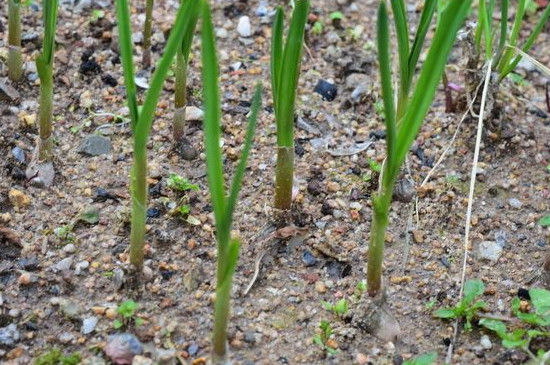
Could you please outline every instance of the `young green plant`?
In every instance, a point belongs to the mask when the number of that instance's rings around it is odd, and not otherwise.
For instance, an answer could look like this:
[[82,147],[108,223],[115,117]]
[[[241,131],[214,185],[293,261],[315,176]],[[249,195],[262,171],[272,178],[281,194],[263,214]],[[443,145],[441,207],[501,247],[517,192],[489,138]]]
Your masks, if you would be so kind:
[[154,4],[154,0],[146,0],[145,19],[144,29],[143,34],[143,46],[142,61],[142,65],[144,69],[148,69],[151,64],[151,47],[152,25],[152,16]]
[[144,255],[143,249],[145,232],[148,187],[147,182],[147,142],[152,126],[156,106],[167,73],[170,68],[172,61],[186,34],[193,31],[191,20],[200,10],[200,1],[185,1],[178,11],[175,22],[167,42],[164,53],[155,70],[141,110],[138,110],[137,92],[134,77],[134,69],[130,22],[130,14],[127,0],[116,0],[117,18],[119,26],[119,43],[125,82],[127,99],[130,113],[134,147],[134,157],[131,175],[132,216],[130,246],[130,263],[140,271],[143,265]]
[[448,319],[455,319],[464,317],[466,321],[463,327],[469,332],[472,328],[471,322],[477,315],[480,310],[486,308],[487,304],[483,301],[477,299],[477,297],[483,294],[485,289],[483,282],[480,280],[476,279],[474,280],[470,280],[465,283],[464,291],[464,295],[463,297],[456,306],[447,308],[441,308],[436,311],[435,316],[439,318]]
[[21,5],[20,0],[8,0],[8,42],[9,50],[7,67],[8,65],[8,75],[9,79],[15,82],[19,81],[23,74],[21,44],[21,26],[20,11]]
[[535,41],[547,22],[550,15],[550,5],[548,5],[542,13],[540,18],[522,47],[519,46],[519,36],[528,4],[528,0],[517,0],[516,11],[512,28],[508,33],[509,0],[502,0],[500,3],[500,32],[498,42],[494,50],[494,33],[492,24],[494,5],[494,0],[480,0],[478,12],[478,26],[476,30],[475,40],[475,44],[478,54],[481,53],[481,41],[484,40],[485,56],[485,62],[492,58],[499,75],[499,83],[514,70],[521,60],[522,56],[520,53],[514,57],[517,48],[526,53],[531,49]]
[[379,190],[372,198],[373,216],[371,224],[370,242],[368,254],[367,277],[367,291],[370,297],[376,297],[381,291],[382,266],[385,234],[388,223],[388,216],[397,175],[431,105],[449,53],[453,45],[457,33],[469,10],[472,0],[452,0],[441,14],[442,21],[445,26],[437,28],[411,98],[409,97],[414,71],[421,49],[426,29],[430,25],[422,23],[422,19],[431,19],[431,15],[421,16],[421,22],[411,50],[409,47],[408,33],[404,19],[403,1],[393,1],[398,41],[398,49],[400,77],[397,112],[394,106],[394,95],[392,85],[389,27],[389,20],[385,1],[381,1],[378,12],[378,54],[385,114],[387,155],[383,168]]
[[292,192],[294,173],[294,114],[296,91],[298,83],[305,26],[309,8],[309,0],[296,0],[295,5],[286,42],[283,47],[283,39],[284,17],[282,8],[278,7],[275,16],[272,33],[271,58],[271,81],[277,131],[277,153],[274,208],[278,211],[290,211],[292,202]]
[[174,100],[175,106],[173,123],[172,127],[173,141],[176,146],[183,142],[185,130],[187,95],[187,69],[189,61],[189,56],[198,16],[195,16],[190,20],[193,31],[186,34],[181,45],[176,54],[175,88]]
[[53,72],[55,45],[55,36],[58,8],[58,0],[43,1],[43,14],[44,30],[43,49],[42,53],[37,56],[36,61],[37,70],[40,80],[39,130],[38,155],[39,161],[51,161],[53,154],[53,138],[52,134],[53,108]]
[[203,99],[205,112],[204,127],[207,173],[211,200],[215,219],[218,256],[212,358],[213,364],[226,364],[228,360],[227,347],[227,328],[229,317],[231,286],[233,274],[237,264],[240,243],[239,239],[230,237],[234,211],[246,167],[247,161],[255,131],[258,113],[261,103],[261,85],[256,86],[242,154],[227,196],[224,179],[222,158],[220,146],[220,125],[221,107],[219,91],[219,69],[210,7],[206,2],[203,6],[202,47],[203,81],[204,95]]

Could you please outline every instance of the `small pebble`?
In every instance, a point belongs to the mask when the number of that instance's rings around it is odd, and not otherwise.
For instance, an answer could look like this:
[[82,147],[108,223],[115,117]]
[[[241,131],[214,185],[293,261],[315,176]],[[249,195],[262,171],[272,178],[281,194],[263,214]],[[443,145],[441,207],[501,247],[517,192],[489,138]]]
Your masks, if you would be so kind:
[[313,254],[308,250],[304,250],[302,254],[302,260],[305,266],[307,267],[311,267],[317,264],[317,260]]
[[314,92],[322,96],[323,99],[328,101],[332,101],[336,98],[337,94],[337,86],[327,81],[323,80],[319,80],[314,89]]
[[315,290],[319,293],[324,294],[322,293],[326,293],[326,286],[324,282],[322,281],[317,281],[315,284]]
[[95,328],[99,320],[99,318],[97,317],[88,317],[83,320],[82,331],[83,334],[88,334],[94,331]]
[[480,340],[480,344],[482,347],[482,348],[487,350],[492,348],[492,343],[488,336],[487,335],[483,335]]
[[239,19],[237,27],[237,31],[240,37],[244,37],[246,38],[251,36],[252,34],[252,30],[250,20],[251,19],[247,16],[243,16]]

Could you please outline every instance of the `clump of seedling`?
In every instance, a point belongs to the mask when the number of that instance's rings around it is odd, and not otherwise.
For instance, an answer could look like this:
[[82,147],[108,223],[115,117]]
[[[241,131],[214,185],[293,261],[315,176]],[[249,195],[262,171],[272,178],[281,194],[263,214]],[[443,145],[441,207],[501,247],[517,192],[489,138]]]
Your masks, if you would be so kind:
[[8,0],[8,41],[9,49],[7,67],[8,65],[8,78],[13,81],[18,81],[22,78],[23,72],[23,63],[21,49],[21,25],[20,12],[21,4],[20,0]]
[[[391,44],[389,32],[389,18],[385,1],[380,2],[378,13],[377,36],[378,54],[386,128],[387,157],[383,164],[377,193],[372,196],[372,216],[367,268],[367,294],[354,315],[352,323],[357,327],[374,334],[385,340],[394,340],[400,333],[399,325],[388,310],[384,308],[385,296],[382,284],[382,267],[385,236],[395,183],[406,156],[421,126],[435,95],[449,53],[454,43],[456,35],[469,11],[471,0],[451,0],[439,16],[444,27],[437,27],[414,89],[413,84],[419,58],[435,10],[436,0],[429,0],[425,2],[420,21],[412,45],[410,43],[405,4],[404,0],[391,1],[397,37],[397,46],[399,78],[397,94],[395,99],[392,79]],[[396,98],[397,106],[393,105]]]
[[465,320],[464,328],[469,331],[472,329],[472,321],[477,315],[479,311],[485,309],[487,305],[485,302],[476,298],[484,293],[485,287],[482,281],[478,279],[466,281],[464,288],[464,294],[461,300],[454,307],[442,308],[437,310],[435,314],[437,317],[445,319],[455,319],[464,318]]
[[189,196],[186,194],[191,191],[199,191],[198,185],[190,183],[188,179],[173,173],[172,172],[167,180],[166,186],[172,190],[179,193],[181,195],[178,201],[170,212],[171,215],[178,215],[183,218],[185,218],[190,223],[196,225],[198,219],[190,215],[191,208],[189,205]]
[[296,92],[299,76],[305,27],[309,6],[309,0],[296,0],[286,44],[283,45],[284,16],[282,7],[278,7],[275,16],[272,33],[271,58],[271,81],[277,131],[277,152],[276,173],[274,207],[277,212],[289,212],[292,204],[292,191],[294,176],[294,115]]
[[514,298],[511,304],[512,314],[528,327],[511,326],[510,330],[502,320],[489,318],[482,318],[479,322],[480,325],[496,333],[502,342],[502,346],[509,349],[517,348],[527,353],[534,362],[538,364],[545,364],[550,358],[550,351],[539,349],[535,355],[531,348],[532,340],[538,338],[550,337],[550,331],[547,330],[550,325],[550,291],[538,288],[529,289],[529,295],[533,308],[530,312],[525,305],[528,302],[523,302],[518,298]]
[[338,352],[337,348],[335,344],[331,338],[333,329],[329,321],[322,320],[320,323],[316,333],[313,338],[313,342],[318,346],[324,351],[326,355],[334,355]]
[[144,323],[143,319],[137,316],[137,311],[139,308],[139,304],[132,300],[126,300],[117,307],[116,311],[119,317],[113,321],[113,327],[118,330],[124,327],[127,327],[132,324],[136,326],[140,326]]
[[60,349],[54,348],[35,359],[34,364],[37,365],[78,365],[81,361],[81,357],[80,353],[76,352],[69,355],[65,356]]
[[130,23],[130,14],[127,0],[117,0],[117,17],[119,28],[119,43],[126,88],[127,101],[130,112],[131,124],[134,140],[134,158],[131,176],[132,216],[130,248],[130,263],[136,268],[138,272],[142,269],[144,257],[143,247],[144,243],[147,201],[148,188],[147,181],[147,141],[152,127],[157,101],[160,95],[164,81],[177,51],[181,46],[183,40],[189,32],[193,31],[191,19],[197,16],[201,2],[197,1],[185,1],[180,7],[173,27],[167,42],[163,55],[158,64],[152,77],[151,83],[144,100],[143,107],[139,107],[137,97],[137,91],[134,76],[133,52]]
[[169,178],[167,180],[167,187],[175,191],[182,192],[184,193],[188,191],[198,191],[199,189],[198,185],[190,183],[188,179],[185,178],[174,173],[170,173]]
[[322,305],[324,309],[332,312],[337,316],[341,318],[345,317],[348,313],[348,301],[344,298],[342,298],[335,303],[333,304],[329,302],[324,301],[323,300]]
[[239,256],[240,239],[231,237],[231,232],[233,217],[246,167],[256,127],[258,114],[261,104],[261,85],[256,86],[252,102],[249,120],[240,160],[236,168],[234,177],[228,192],[226,191],[222,158],[220,146],[220,127],[221,109],[219,79],[219,69],[211,11],[209,5],[204,1],[202,16],[202,52],[204,100],[204,129],[207,171],[207,175],[216,228],[217,248],[218,254],[216,288],[212,357],[212,364],[228,364],[227,343],[227,327],[229,318],[230,300],[232,280]]
[[52,0],[43,2],[43,12],[44,30],[43,49],[42,53],[37,56],[36,61],[37,70],[40,80],[40,96],[39,119],[39,132],[38,155],[39,161],[51,161],[53,154],[53,145],[54,143],[52,134],[53,110],[53,68],[55,48],[55,34],[57,21],[58,5],[58,0]]
[[99,222],[99,211],[97,207],[91,206],[87,206],[74,218],[67,224],[54,229],[53,233],[55,234],[58,239],[60,239],[62,244],[68,244],[76,242],[76,236],[74,232],[74,228],[79,222],[83,222],[91,225],[95,224]]

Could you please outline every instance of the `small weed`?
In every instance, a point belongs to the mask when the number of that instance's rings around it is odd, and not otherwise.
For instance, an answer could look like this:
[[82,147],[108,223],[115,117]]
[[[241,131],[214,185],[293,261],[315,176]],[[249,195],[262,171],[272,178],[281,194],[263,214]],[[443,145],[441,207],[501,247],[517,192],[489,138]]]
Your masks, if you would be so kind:
[[338,301],[334,304],[324,301],[323,300],[322,305],[324,309],[332,312],[336,315],[341,318],[346,316],[348,312],[348,304],[347,300],[344,298]]
[[105,12],[103,10],[99,9],[95,9],[92,11],[92,15],[90,17],[90,22],[93,23],[101,19],[105,16]]
[[187,179],[173,173],[171,173],[167,181],[167,187],[175,191],[185,192],[188,191],[199,191],[199,187],[195,184],[191,184]]
[[55,348],[37,358],[34,363],[36,365],[78,365],[81,361],[81,355],[77,352],[67,356],[64,356],[60,349]]
[[403,362],[403,365],[430,365],[434,364],[437,358],[437,354],[433,353],[427,353],[429,354],[424,354],[412,359]]
[[361,297],[362,294],[366,291],[367,287],[366,280],[362,280],[357,283],[357,284],[354,291],[354,295],[357,299]]
[[342,20],[344,17],[343,13],[339,11],[335,11],[335,12],[330,13],[329,18],[334,21],[335,20]]
[[447,319],[452,319],[465,317],[466,321],[464,328],[469,331],[472,327],[471,322],[477,314],[480,309],[484,309],[486,306],[486,302],[479,300],[475,300],[478,296],[482,295],[485,289],[483,282],[478,279],[470,280],[465,283],[464,292],[464,296],[455,307],[451,307],[438,309],[436,312],[436,317]]
[[74,235],[73,231],[74,225],[72,224],[67,224],[54,229],[54,233],[56,237],[60,239],[62,244],[67,244],[74,243],[76,239],[75,233]]
[[316,21],[313,25],[311,31],[312,34],[316,35],[320,35],[322,34],[324,29],[324,25],[323,22],[319,21]]
[[320,333],[316,333],[313,339],[314,343],[320,347],[326,354],[330,355],[334,355],[337,353],[337,349],[333,348],[329,346],[330,342],[329,341],[332,334],[332,328],[330,322],[322,320],[319,326]]
[[139,307],[139,304],[132,300],[126,300],[118,306],[116,311],[121,317],[121,319],[115,319],[113,322],[113,327],[116,329],[120,329],[123,327],[128,326],[132,322],[137,326],[143,325],[143,319],[136,316],[136,312]]

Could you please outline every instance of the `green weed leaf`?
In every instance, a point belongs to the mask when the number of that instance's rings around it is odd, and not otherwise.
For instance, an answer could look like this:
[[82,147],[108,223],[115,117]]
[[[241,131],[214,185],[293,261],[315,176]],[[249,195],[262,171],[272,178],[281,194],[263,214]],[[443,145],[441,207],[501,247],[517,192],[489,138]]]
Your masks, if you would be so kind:
[[437,354],[435,353],[427,353],[429,354],[424,354],[417,357],[413,359],[408,360],[403,363],[403,365],[430,365],[434,364],[437,358]]
[[443,309],[438,309],[435,314],[436,317],[441,318],[448,319],[455,318],[458,316],[457,315],[454,309],[448,308],[441,308]]
[[550,226],[550,214],[546,215],[539,220],[539,224],[543,227],[547,227]]

